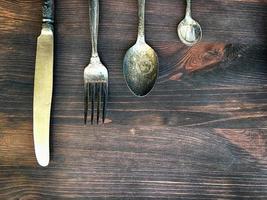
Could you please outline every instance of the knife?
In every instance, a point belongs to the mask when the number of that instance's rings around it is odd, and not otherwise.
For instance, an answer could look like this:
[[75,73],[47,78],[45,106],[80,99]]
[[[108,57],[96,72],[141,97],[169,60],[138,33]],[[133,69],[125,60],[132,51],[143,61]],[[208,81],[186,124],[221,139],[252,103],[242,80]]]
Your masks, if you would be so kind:
[[43,13],[42,28],[41,33],[37,40],[36,60],[35,65],[34,89],[33,106],[33,136],[35,152],[36,157],[38,164],[44,167],[48,166],[50,158],[50,146],[49,141],[50,123],[51,105],[52,101],[53,79],[54,48],[54,0],[44,0],[43,9]]

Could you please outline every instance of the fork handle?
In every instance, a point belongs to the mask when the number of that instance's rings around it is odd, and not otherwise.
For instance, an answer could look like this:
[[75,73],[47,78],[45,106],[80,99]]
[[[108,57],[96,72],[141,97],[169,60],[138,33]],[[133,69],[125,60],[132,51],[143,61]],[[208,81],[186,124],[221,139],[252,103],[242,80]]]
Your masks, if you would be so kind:
[[44,0],[43,6],[42,8],[43,22],[45,23],[54,24],[54,0]]
[[98,57],[97,47],[98,37],[99,18],[99,0],[90,0],[91,3],[89,11],[90,19],[91,38],[92,48],[92,57]]

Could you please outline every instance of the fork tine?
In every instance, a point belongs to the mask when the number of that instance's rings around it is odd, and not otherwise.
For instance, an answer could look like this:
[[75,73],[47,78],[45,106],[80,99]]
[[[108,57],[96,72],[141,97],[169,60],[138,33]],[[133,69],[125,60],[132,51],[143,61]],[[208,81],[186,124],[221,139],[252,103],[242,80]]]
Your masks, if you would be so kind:
[[105,83],[100,84],[102,85],[103,99],[103,105],[102,116],[102,120],[103,124],[105,122],[106,114],[106,109],[107,99],[108,91],[107,84]]
[[94,108],[95,94],[95,84],[91,84],[91,124],[93,124],[94,118]]
[[101,84],[97,84],[97,98],[98,102],[97,109],[97,124],[99,124],[100,109],[101,102],[102,88],[102,84],[100,83]]
[[89,93],[88,89],[89,91],[89,87],[88,83],[85,83],[84,86],[84,124],[88,123],[87,122],[88,110],[88,99]]

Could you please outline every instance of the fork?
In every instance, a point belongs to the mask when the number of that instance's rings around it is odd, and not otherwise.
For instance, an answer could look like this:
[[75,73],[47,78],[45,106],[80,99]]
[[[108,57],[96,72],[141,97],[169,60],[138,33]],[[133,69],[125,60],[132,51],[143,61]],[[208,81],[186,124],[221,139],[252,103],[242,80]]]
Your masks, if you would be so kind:
[[[98,125],[99,124],[101,104],[102,104],[102,123],[104,123],[106,115],[106,110],[108,91],[108,71],[106,67],[101,63],[98,53],[97,48],[98,33],[99,19],[99,0],[90,0],[91,3],[89,11],[90,19],[91,38],[92,48],[92,53],[89,65],[85,67],[84,72],[84,123],[87,124],[87,119],[89,106],[89,102],[91,102],[91,125],[95,122],[94,118],[95,110],[97,115],[96,119]],[[95,108],[96,105],[96,110]]]

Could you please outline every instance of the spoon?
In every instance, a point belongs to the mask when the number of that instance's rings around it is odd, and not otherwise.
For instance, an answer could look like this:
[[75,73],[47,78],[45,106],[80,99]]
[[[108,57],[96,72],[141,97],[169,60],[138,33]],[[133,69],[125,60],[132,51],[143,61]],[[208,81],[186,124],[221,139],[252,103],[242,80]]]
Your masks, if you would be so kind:
[[199,42],[201,40],[202,36],[202,30],[200,24],[194,20],[191,16],[191,0],[187,0],[187,5],[185,18],[179,23],[177,31],[178,31],[178,35],[180,39],[184,44],[188,46],[192,46]]
[[138,0],[139,8],[139,20],[138,35],[137,40],[134,46],[133,46],[127,51],[123,61],[123,71],[124,77],[128,87],[133,94],[137,96],[144,96],[148,94],[152,89],[156,81],[158,74],[158,58],[155,52],[145,41],[145,0]]

